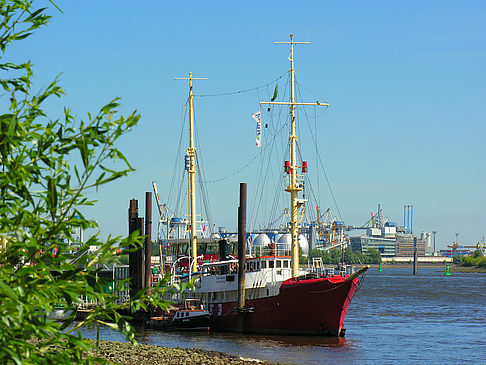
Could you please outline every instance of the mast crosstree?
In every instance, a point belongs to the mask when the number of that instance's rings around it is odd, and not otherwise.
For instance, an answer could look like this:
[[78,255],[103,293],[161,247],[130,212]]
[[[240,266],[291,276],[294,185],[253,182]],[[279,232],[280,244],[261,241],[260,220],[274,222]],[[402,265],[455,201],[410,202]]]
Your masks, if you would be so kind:
[[295,121],[295,106],[327,106],[330,104],[324,103],[301,103],[295,102],[295,80],[294,57],[294,45],[301,44],[309,46],[310,42],[294,42],[292,33],[290,36],[290,42],[274,42],[274,44],[290,44],[290,68],[289,72],[291,81],[290,98],[290,102],[260,102],[260,104],[285,105],[290,105],[290,118],[291,124],[289,142],[289,175],[288,184],[285,190],[291,194],[290,210],[291,240],[292,268],[292,276],[296,278],[299,274],[299,209],[304,205],[304,200],[298,198],[298,192],[303,190],[303,185],[299,184],[297,171],[303,167],[297,165],[296,154],[296,147],[297,139]]
[[188,173],[188,208],[190,217],[189,236],[190,258],[191,258],[190,267],[191,272],[196,272],[197,260],[197,242],[196,219],[196,211],[195,180],[196,170],[195,157],[196,151],[194,139],[194,120],[193,89],[192,80],[207,80],[207,78],[193,78],[191,71],[188,78],[175,78],[175,80],[189,80],[189,148],[187,149],[185,158],[186,164],[186,169]]

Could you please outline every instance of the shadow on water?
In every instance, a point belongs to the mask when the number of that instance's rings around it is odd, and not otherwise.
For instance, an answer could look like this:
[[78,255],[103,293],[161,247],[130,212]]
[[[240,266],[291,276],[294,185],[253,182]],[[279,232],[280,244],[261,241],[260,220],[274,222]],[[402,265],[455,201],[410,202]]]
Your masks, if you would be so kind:
[[[166,332],[138,327],[136,338],[138,342],[142,343],[168,347],[197,348],[222,352],[246,358],[253,358],[286,364],[320,364],[326,356],[332,356],[333,361],[357,359],[353,354],[356,350],[352,340],[344,338],[312,337],[296,336],[272,336],[245,334],[221,333],[177,332]],[[107,327],[100,327],[100,336],[103,340],[123,341],[122,336]],[[83,329],[83,336],[96,339],[96,329]],[[326,349],[333,353],[326,355]]]

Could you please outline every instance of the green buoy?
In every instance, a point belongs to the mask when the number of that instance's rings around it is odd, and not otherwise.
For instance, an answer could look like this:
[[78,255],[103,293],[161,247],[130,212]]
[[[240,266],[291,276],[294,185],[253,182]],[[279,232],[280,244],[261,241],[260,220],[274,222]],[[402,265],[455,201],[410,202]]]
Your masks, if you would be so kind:
[[379,263],[379,265],[378,272],[382,272],[381,263]]
[[449,266],[449,264],[447,264],[446,268],[445,275],[448,276],[450,275]]

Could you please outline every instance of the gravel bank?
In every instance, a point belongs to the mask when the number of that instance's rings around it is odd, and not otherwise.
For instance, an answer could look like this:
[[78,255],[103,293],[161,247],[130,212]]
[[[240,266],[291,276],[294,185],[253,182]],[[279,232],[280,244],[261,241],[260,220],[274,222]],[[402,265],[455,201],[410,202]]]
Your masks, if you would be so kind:
[[146,365],[153,364],[168,364],[172,365],[187,364],[225,364],[229,365],[234,364],[272,364],[272,363],[255,359],[240,358],[236,356],[228,355],[220,352],[197,349],[170,348],[151,345],[138,344],[134,345],[124,342],[118,342],[101,340],[99,344],[99,349],[91,355],[103,358],[112,363],[119,364],[142,364]]

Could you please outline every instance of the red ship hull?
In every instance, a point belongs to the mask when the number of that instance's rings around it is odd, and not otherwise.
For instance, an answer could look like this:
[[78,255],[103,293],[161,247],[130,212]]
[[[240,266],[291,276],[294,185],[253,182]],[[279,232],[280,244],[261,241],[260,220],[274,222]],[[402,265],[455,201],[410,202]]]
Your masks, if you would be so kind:
[[[314,335],[344,336],[344,320],[351,301],[358,287],[359,281],[357,277],[349,281],[339,275],[325,278],[309,279],[290,279],[283,282],[280,287],[279,295],[245,301],[249,311],[245,313],[244,332],[279,334]],[[226,303],[213,303],[209,308],[212,315],[212,329],[218,331],[237,331],[237,302],[228,302]]]

